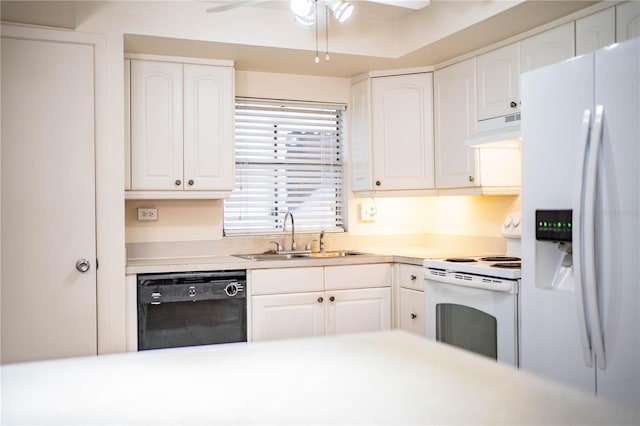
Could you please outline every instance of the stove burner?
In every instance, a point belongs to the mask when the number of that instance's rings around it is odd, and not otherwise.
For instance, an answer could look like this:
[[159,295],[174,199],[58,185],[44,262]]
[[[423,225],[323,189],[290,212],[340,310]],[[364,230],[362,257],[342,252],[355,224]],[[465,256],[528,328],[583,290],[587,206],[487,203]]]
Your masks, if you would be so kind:
[[520,269],[521,267],[521,262],[498,262],[500,263],[496,263],[489,265],[492,267],[508,269]]
[[518,261],[522,260],[518,257],[504,256],[490,256],[488,257],[483,257],[480,259],[481,261],[492,262],[504,262],[514,261]]
[[469,263],[476,262],[476,260],[471,258],[449,258],[445,259],[446,262],[463,263]]

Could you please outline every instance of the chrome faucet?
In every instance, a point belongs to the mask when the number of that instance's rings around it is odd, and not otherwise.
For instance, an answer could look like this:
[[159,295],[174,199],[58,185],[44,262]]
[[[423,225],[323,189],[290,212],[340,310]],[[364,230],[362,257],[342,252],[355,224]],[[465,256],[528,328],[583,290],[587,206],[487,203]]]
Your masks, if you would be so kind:
[[319,240],[319,249],[320,253],[324,253],[324,240],[325,232],[323,229],[320,233]]
[[294,218],[293,214],[289,211],[288,211],[285,216],[283,223],[283,232],[286,232],[286,226],[287,218],[291,216],[291,251],[292,251],[296,250],[295,235],[295,229]]

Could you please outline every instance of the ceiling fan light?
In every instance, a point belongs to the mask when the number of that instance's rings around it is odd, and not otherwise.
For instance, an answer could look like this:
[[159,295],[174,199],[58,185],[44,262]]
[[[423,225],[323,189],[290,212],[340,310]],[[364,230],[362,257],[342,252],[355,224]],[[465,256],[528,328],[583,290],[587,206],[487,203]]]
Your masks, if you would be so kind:
[[331,9],[333,13],[335,18],[341,23],[347,21],[351,16],[354,10],[354,6],[350,3],[346,1],[342,0],[327,0],[327,6]]
[[290,0],[290,7],[294,14],[298,17],[306,17],[312,15],[312,11],[315,4],[313,0]]

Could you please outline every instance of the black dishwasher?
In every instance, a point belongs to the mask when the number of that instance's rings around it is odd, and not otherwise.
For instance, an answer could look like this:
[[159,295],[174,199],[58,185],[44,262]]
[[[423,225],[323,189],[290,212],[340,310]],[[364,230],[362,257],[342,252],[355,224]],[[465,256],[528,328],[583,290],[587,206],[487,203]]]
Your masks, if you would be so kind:
[[159,274],[141,274],[137,276],[138,322],[138,351],[144,350],[247,341],[246,270],[231,270],[227,271],[167,273]]

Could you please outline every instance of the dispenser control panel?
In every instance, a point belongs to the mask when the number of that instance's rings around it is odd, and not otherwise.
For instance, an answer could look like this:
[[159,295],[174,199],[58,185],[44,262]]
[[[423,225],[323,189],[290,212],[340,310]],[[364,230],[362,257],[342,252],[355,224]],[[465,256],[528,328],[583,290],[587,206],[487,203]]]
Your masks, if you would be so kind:
[[572,210],[536,210],[536,239],[542,241],[571,242],[572,240]]

